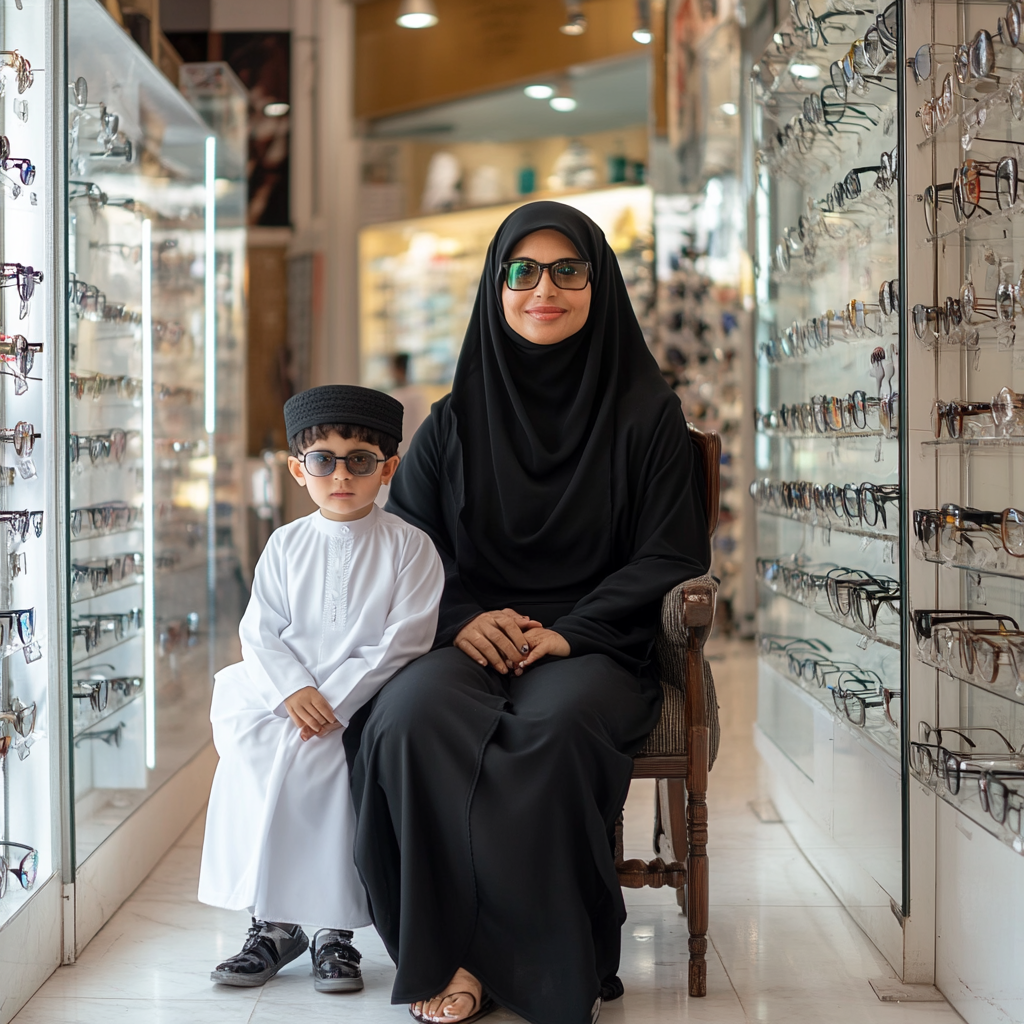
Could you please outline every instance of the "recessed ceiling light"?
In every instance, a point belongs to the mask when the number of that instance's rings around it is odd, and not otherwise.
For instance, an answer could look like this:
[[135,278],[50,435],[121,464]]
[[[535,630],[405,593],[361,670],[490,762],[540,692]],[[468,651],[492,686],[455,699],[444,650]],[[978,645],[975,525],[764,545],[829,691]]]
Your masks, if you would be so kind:
[[577,107],[577,102],[573,97],[567,96],[554,96],[548,101],[551,108],[559,112],[569,112],[574,111]]
[[524,92],[527,97],[535,99],[542,100],[551,98],[555,92],[554,88],[548,85],[536,84],[538,85],[529,85],[525,87]]
[[789,71],[792,76],[804,79],[816,79],[820,77],[821,73],[821,69],[816,65],[795,63],[789,66]]
[[736,104],[731,102],[721,103],[720,110],[728,116],[735,116],[738,112],[738,108]]
[[399,26],[410,29],[421,29],[435,26],[439,21],[433,0],[402,0],[396,21]]
[[565,23],[560,27],[559,31],[564,34],[570,36],[579,36],[585,33],[588,26],[588,22],[585,16],[581,12],[570,16]]
[[651,44],[652,39],[652,33],[650,29],[645,27],[640,27],[633,31],[632,38],[638,43],[645,45]]
[[263,109],[264,116],[273,118],[282,117],[288,114],[290,110],[290,105],[285,102],[272,102],[265,105]]

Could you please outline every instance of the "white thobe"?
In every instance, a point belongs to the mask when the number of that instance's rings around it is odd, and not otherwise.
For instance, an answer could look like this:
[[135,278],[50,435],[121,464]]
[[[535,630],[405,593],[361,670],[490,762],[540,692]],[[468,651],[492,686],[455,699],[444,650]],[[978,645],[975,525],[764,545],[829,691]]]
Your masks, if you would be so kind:
[[274,531],[257,565],[251,598],[240,625],[243,660],[216,675],[211,712],[215,745],[220,758],[210,796],[199,886],[201,902],[229,909],[248,909],[258,919],[323,927],[352,929],[370,924],[365,895],[353,862],[354,818],[342,729],[303,742],[283,704],[284,699],[305,686],[317,686],[343,726],[400,668],[432,648],[444,576],[439,557],[427,534],[375,506],[365,518],[343,524],[314,513]]

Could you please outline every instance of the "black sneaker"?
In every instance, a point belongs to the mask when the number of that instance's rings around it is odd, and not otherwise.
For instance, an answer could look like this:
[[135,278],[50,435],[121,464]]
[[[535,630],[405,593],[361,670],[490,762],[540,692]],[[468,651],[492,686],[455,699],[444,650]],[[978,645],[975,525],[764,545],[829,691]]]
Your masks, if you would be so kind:
[[309,941],[299,925],[284,925],[261,921],[254,918],[241,952],[218,965],[210,975],[212,982],[237,987],[259,987],[275,976],[283,967],[300,956],[308,947]]
[[322,992],[349,992],[362,990],[364,986],[359,965],[362,956],[351,943],[354,932],[324,928],[316,932],[310,945],[315,990]]

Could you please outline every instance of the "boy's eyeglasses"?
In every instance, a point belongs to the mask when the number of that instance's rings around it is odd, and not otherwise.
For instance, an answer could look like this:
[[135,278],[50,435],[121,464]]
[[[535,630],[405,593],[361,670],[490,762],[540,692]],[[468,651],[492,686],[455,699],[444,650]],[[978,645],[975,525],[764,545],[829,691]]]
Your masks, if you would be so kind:
[[552,284],[559,289],[570,290],[582,290],[589,284],[591,265],[588,261],[568,259],[556,261],[552,263],[541,263],[532,260],[522,259],[503,262],[502,267],[505,272],[505,282],[510,290],[523,291],[532,289],[540,283],[544,271],[548,270]]
[[339,456],[331,452],[318,450],[306,452],[298,458],[307,472],[313,477],[327,477],[334,473],[338,462],[343,462],[351,475],[358,477],[366,477],[375,473],[379,464],[388,461],[370,452],[359,450],[351,452],[344,456]]

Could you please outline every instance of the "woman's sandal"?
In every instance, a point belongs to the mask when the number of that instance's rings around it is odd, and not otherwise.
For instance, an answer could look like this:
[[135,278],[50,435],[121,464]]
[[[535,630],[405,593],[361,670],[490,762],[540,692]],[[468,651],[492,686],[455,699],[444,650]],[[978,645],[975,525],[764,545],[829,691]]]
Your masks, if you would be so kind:
[[[446,997],[454,997],[464,995],[474,998],[475,1011],[469,1016],[454,1022],[454,1024],[471,1024],[490,1014],[497,1008],[495,1003],[491,997],[485,994],[479,1000],[470,992],[450,992],[445,994]],[[435,1019],[414,1011],[410,1005],[409,1012],[414,1020],[423,1024],[435,1024]],[[437,1018],[442,1021],[450,1018]]]

